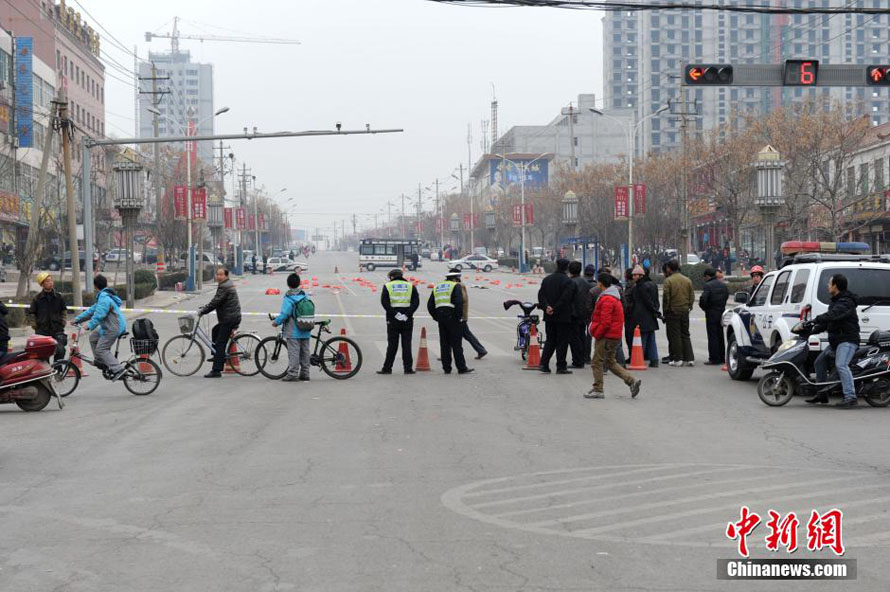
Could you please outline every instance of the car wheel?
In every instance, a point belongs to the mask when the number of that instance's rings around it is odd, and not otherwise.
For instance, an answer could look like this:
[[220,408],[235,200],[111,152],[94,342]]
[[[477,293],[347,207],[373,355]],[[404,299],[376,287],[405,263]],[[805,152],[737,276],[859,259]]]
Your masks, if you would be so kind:
[[365,265],[365,267],[368,272],[373,272],[376,268],[376,266],[374,264],[370,263]]
[[463,267],[462,264],[455,264],[454,267],[455,270],[460,271],[464,268]]
[[486,265],[483,269],[483,271],[487,272],[491,272],[492,270],[492,266],[490,265]]
[[59,265],[57,262],[53,261],[49,263],[48,268],[51,271],[58,271],[59,269]]
[[755,368],[744,362],[734,333],[731,333],[728,338],[726,358],[727,371],[731,379],[739,381],[746,381],[750,379]]

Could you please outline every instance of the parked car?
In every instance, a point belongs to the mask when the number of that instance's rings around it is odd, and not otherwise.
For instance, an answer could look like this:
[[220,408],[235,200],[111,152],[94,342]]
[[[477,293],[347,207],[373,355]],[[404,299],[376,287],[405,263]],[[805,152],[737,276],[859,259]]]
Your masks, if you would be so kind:
[[[890,255],[876,255],[858,254],[849,245],[868,248],[864,243],[837,243],[835,254],[826,252],[827,247],[836,243],[802,243],[819,252],[797,252],[784,267],[766,274],[756,290],[749,296],[748,292],[736,292],[734,299],[737,306],[723,314],[722,323],[726,338],[728,375],[735,380],[748,380],[756,367],[778,350],[781,345],[792,338],[791,329],[800,319],[813,318],[827,311],[830,301],[828,290],[829,278],[838,272],[847,276],[850,291],[857,294],[861,341],[865,342],[873,331],[890,331]],[[809,346],[813,358],[828,345],[825,333],[809,337]],[[785,243],[782,250],[787,253],[788,248]]]
[[[267,270],[271,270],[277,272],[295,271],[299,273],[308,269],[308,263],[304,262],[294,261],[286,257],[270,257],[267,261]],[[259,269],[262,270],[262,262],[258,261],[257,264]]]
[[[56,271],[62,268],[62,259],[57,255],[50,255],[41,260],[39,267],[42,269],[47,269],[51,271]],[[93,265],[95,270],[100,269],[100,259],[98,252],[94,251],[93,256]],[[79,264],[82,271],[85,267],[85,254],[82,249],[79,253]],[[66,269],[71,267],[71,261],[70,252],[66,252],[64,256],[64,265]]]
[[425,259],[431,259],[431,255],[432,253],[430,249],[426,248],[422,249],[421,248],[420,256]]
[[[108,263],[126,263],[126,248],[116,248],[110,250],[105,256],[105,261]],[[142,262],[142,255],[138,250],[134,250],[134,262],[138,264]]]
[[475,254],[451,261],[451,267],[459,270],[465,268],[480,270],[488,272],[498,268],[498,261],[485,255]]

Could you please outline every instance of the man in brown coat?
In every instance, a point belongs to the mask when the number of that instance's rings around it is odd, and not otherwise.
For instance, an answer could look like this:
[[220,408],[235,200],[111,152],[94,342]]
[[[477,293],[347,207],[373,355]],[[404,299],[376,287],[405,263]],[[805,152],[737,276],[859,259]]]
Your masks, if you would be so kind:
[[463,339],[467,341],[476,352],[477,354],[475,359],[479,360],[486,356],[488,352],[478,339],[471,331],[468,326],[468,316],[469,308],[467,287],[461,281],[461,277],[460,272],[452,273],[445,275],[450,279],[457,282],[462,293],[463,301],[463,305],[461,317],[461,328]]
[[694,305],[694,291],[692,281],[680,273],[680,266],[678,260],[670,260],[665,267],[666,278],[663,289],[663,309],[669,346],[670,366],[694,366],[694,356],[692,348],[689,326],[689,314]]

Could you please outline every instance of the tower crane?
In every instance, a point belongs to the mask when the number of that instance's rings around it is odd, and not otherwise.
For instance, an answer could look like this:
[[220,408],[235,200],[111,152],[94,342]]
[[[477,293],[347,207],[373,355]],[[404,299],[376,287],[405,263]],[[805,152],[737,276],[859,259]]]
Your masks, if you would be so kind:
[[186,39],[206,41],[277,44],[288,44],[297,45],[301,42],[291,39],[260,37],[238,36],[227,36],[200,34],[183,34],[179,31],[178,26],[179,17],[174,17],[172,32],[159,34],[150,32],[145,32],[145,39],[148,43],[154,38],[169,38],[171,41],[171,48],[174,53],[179,52],[179,39]]

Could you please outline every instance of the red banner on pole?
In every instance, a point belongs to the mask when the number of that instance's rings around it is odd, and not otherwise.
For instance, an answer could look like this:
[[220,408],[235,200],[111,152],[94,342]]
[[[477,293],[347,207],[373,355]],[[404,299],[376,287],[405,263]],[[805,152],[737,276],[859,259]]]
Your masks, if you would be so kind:
[[256,217],[255,215],[251,215],[249,216],[248,217],[248,230],[253,231],[257,230],[256,229]]
[[187,205],[186,186],[174,186],[174,215],[175,219],[185,219],[187,212]]
[[464,214],[463,217],[463,221],[464,229],[466,230],[470,230],[471,226],[471,218],[470,214]]
[[247,227],[246,218],[246,213],[245,208],[238,208],[235,210],[236,214],[236,221],[238,230],[243,230]]
[[614,209],[614,216],[616,220],[627,220],[628,216],[629,202],[629,195],[628,186],[615,186],[614,189],[615,204]]
[[646,204],[647,188],[646,184],[634,184],[634,215],[644,216],[646,212]]
[[416,231],[419,233],[423,233],[425,229],[425,225],[423,221],[418,221],[420,222],[416,222],[415,227],[416,225]]
[[264,213],[259,213],[259,228],[262,232],[267,230],[265,217]]
[[233,208],[224,208],[224,229],[233,229]]
[[205,221],[207,216],[206,198],[207,194],[205,187],[197,187],[192,189],[192,219],[199,221]]
[[445,227],[445,220],[442,218],[438,218],[436,219],[435,228],[437,232],[439,232],[443,231]]
[[[525,206],[525,222],[526,226],[534,224],[534,205],[528,202]],[[522,205],[513,205],[513,222],[514,226],[522,226]],[[478,226],[478,218],[477,220],[477,228]]]

